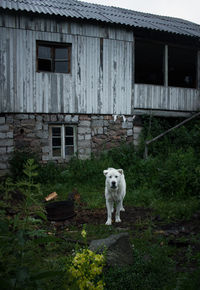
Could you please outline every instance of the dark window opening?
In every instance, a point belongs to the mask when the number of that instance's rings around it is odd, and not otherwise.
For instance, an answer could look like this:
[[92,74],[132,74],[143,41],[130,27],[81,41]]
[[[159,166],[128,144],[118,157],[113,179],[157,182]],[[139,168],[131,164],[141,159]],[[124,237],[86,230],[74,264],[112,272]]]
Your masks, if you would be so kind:
[[168,85],[171,86],[179,87],[192,88],[196,88],[196,74],[197,66],[196,68],[197,60],[197,55],[196,51],[186,48],[173,47],[169,46],[168,49]]
[[38,41],[37,44],[37,69],[38,71],[62,73],[70,73],[71,71],[71,44],[58,44],[46,42],[42,42]]
[[135,47],[135,82],[137,83],[150,84],[160,85],[164,85],[164,45],[162,44],[154,43],[138,40],[136,40]]

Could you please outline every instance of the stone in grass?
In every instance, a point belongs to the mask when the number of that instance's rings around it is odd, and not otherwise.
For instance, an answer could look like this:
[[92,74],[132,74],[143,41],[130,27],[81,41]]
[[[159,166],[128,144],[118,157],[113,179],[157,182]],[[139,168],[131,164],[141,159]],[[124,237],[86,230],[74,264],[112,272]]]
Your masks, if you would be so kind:
[[89,249],[98,253],[102,253],[106,248],[106,260],[108,265],[111,266],[120,266],[131,265],[133,262],[133,250],[129,240],[129,234],[127,233],[119,233],[121,234],[112,235],[107,238],[103,239],[95,240],[91,241],[90,246],[89,244]]

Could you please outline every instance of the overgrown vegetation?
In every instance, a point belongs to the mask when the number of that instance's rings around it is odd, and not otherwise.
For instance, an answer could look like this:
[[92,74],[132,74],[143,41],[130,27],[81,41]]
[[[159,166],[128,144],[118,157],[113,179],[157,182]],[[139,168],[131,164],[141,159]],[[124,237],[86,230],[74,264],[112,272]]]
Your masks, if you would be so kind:
[[[144,149],[144,141],[153,138],[182,120],[165,120],[158,118],[145,117],[143,121],[145,125],[141,138],[141,145],[136,151],[132,145],[122,144],[121,148],[115,148],[96,157],[92,156],[90,160],[79,160],[75,157],[66,165],[62,167],[50,162],[46,166],[41,166],[36,155],[29,152],[14,152],[10,163],[12,176],[1,183],[0,224],[0,247],[1,251],[0,262],[2,289],[67,289],[66,271],[72,252],[75,248],[75,244],[66,239],[80,239],[81,229],[72,227],[58,236],[56,229],[45,218],[42,202],[45,196],[56,190],[59,200],[66,200],[70,192],[77,190],[81,195],[82,208],[91,209],[105,207],[103,170],[108,167],[123,168],[125,173],[127,185],[127,195],[125,201],[125,206],[138,206],[152,209],[155,215],[161,219],[163,224],[180,221],[190,220],[194,213],[200,210],[200,162],[200,120],[194,120],[186,125],[169,133],[158,141],[149,145],[149,159],[143,159]],[[200,262],[200,254],[189,247],[187,251],[181,253],[185,258],[183,263],[186,270],[177,273],[176,250],[169,245],[170,238],[154,234],[152,220],[145,225],[140,224],[132,236],[134,262],[133,266],[122,268],[107,268],[104,272],[106,289],[190,289],[195,290],[199,288]],[[94,227],[87,225],[88,238],[107,236],[117,231],[114,227],[108,227],[101,225]],[[200,248],[199,237],[200,233],[193,235],[195,245]]]
[[[40,229],[41,220],[35,218],[35,214],[43,219],[47,219],[38,197],[41,196],[40,184],[34,183],[34,179],[37,175],[37,165],[35,164],[33,159],[29,159],[25,164],[24,172],[25,178],[14,183],[9,179],[6,180],[4,188],[1,188],[3,194],[0,206],[0,237],[1,241],[0,246],[0,267],[1,289],[38,289],[42,284],[40,280],[46,278],[51,277],[55,273],[48,270],[46,266],[42,263],[41,258],[42,252],[40,247],[37,247],[40,243],[44,245],[47,243],[57,242],[57,239],[54,239],[46,234],[44,230]],[[19,204],[17,206],[12,202],[17,199],[19,200]]]

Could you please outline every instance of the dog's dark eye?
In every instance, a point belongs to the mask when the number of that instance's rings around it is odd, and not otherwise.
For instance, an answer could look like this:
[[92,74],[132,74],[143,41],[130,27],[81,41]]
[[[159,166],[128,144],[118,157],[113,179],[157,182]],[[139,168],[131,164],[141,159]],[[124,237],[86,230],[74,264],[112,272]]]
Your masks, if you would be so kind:
[[115,178],[118,178],[118,176],[115,176]]
[[109,176],[109,178],[112,178],[112,176]]

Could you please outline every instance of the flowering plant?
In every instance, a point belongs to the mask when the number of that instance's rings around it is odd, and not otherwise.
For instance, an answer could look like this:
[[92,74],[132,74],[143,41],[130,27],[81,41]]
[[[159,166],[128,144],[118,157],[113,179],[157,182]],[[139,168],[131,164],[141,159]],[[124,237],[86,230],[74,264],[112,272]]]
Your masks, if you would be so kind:
[[[76,253],[76,254],[72,261],[71,265],[68,270],[71,276],[72,281],[75,282],[76,286],[81,290],[90,289],[100,290],[104,288],[104,285],[103,280],[99,280],[99,277],[102,273],[104,264],[105,264],[105,259],[103,254],[97,254],[87,248],[86,248]],[[81,233],[82,237],[86,240],[86,236],[87,234],[85,230],[83,229]]]

